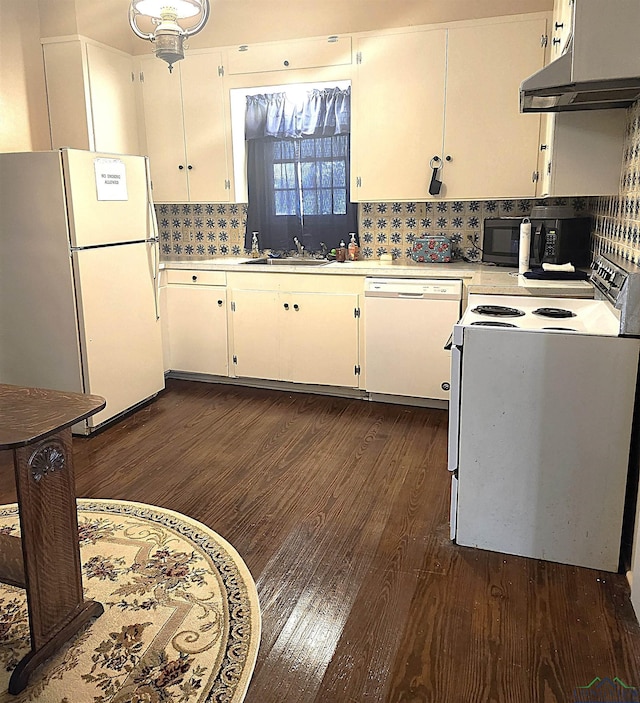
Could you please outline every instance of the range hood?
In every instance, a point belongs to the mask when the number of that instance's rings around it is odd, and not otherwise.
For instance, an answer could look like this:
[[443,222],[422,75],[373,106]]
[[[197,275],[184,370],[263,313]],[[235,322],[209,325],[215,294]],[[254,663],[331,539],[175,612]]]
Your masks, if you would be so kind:
[[572,32],[565,51],[560,57],[524,81],[520,88],[520,112],[552,112],[620,108],[627,107],[640,98],[640,51],[638,47],[637,29],[640,25],[640,2],[636,0],[611,0],[607,3],[597,0],[576,0],[575,5]]

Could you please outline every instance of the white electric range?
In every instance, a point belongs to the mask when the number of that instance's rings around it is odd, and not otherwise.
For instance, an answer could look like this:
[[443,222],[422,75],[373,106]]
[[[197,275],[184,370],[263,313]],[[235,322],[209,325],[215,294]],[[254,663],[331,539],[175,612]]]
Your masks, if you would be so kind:
[[592,299],[548,298],[521,296],[478,295],[470,294],[466,311],[457,326],[459,341],[465,326],[477,326],[545,332],[555,332],[619,336],[620,313],[605,301]]
[[[623,269],[617,269],[617,287],[596,286],[599,299],[555,298],[470,294],[466,311],[453,331],[449,439],[449,469],[452,473],[451,538],[462,545],[611,571],[618,571],[640,340],[631,336],[633,311],[637,312],[640,299],[630,300],[628,291],[639,288],[640,270],[631,279]],[[596,260],[592,282],[600,264],[613,272],[611,261]]]

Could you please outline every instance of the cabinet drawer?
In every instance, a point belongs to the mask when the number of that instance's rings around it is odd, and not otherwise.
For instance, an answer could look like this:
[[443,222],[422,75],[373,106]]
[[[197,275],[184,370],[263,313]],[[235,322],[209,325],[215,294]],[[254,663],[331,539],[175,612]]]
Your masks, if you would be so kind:
[[351,37],[330,37],[300,41],[249,45],[243,45],[234,50],[229,50],[227,65],[229,75],[310,68],[351,64]]
[[168,284],[185,284],[215,286],[222,286],[226,285],[226,273],[222,271],[178,270],[167,270],[166,280]]

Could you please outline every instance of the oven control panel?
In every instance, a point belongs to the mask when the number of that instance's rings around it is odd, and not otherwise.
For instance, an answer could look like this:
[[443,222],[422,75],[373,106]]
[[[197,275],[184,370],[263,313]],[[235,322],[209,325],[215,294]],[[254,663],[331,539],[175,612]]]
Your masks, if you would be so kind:
[[608,259],[598,255],[592,264],[591,281],[614,305],[627,278],[627,274],[624,270]]

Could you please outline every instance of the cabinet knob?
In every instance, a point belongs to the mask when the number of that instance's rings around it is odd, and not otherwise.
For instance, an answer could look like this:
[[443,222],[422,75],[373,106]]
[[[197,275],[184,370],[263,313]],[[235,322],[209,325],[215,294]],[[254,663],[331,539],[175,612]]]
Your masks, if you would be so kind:
[[555,29],[557,30],[563,28],[564,24],[562,23],[555,22]]
[[184,165],[181,164],[178,166],[179,170],[183,170],[184,169]]
[[543,151],[548,149],[548,145],[546,144],[541,144],[540,146],[540,150]]
[[193,168],[193,166],[192,165],[188,165],[188,170],[192,170]]
[[290,65],[288,60],[286,60],[283,62],[284,66],[288,67]]
[[217,302],[220,307],[223,305],[223,300],[218,300]]
[[562,42],[560,38],[553,38],[552,42],[555,46],[556,45]]
[[289,310],[289,305],[288,303],[284,303],[283,306],[285,310]]
[[195,281],[193,282],[197,281],[197,275],[193,275],[192,277],[192,281]]
[[451,155],[447,155],[445,158],[445,159],[447,162],[451,162],[452,161],[452,157]]
[[294,306],[293,306],[295,311],[299,311],[299,309],[300,309],[298,304],[294,304]]

